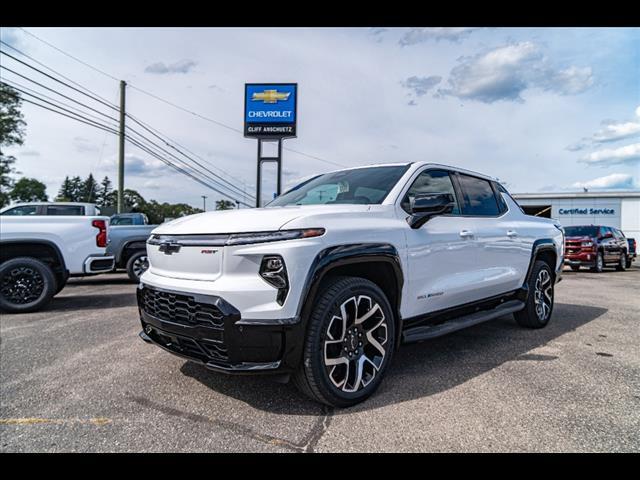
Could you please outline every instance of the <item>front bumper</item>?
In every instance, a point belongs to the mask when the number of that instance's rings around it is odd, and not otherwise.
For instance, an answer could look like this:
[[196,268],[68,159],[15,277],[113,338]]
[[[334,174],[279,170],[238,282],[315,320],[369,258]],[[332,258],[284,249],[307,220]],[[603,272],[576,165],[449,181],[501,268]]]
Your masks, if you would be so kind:
[[201,364],[212,370],[231,374],[289,373],[295,369],[301,356],[302,330],[299,322],[286,321],[277,323],[250,323],[242,322],[240,312],[220,296],[186,293],[153,287],[140,283],[137,292],[138,304],[142,329],[140,336],[146,342],[153,343],[174,354]]

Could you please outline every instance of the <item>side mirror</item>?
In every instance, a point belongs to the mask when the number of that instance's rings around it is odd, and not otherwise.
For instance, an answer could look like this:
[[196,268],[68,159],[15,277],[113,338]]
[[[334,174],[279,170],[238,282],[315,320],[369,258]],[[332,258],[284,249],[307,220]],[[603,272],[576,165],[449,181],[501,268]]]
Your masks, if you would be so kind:
[[411,214],[407,221],[413,230],[419,228],[429,220],[435,216],[451,213],[454,206],[454,199],[452,194],[446,193],[437,193],[433,194],[424,194],[416,195],[411,201]]

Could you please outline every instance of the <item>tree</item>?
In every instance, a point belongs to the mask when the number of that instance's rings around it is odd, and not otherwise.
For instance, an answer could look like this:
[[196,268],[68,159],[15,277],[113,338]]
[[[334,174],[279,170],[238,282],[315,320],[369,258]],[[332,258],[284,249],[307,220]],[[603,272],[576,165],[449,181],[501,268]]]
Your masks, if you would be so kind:
[[67,202],[72,201],[73,193],[72,184],[71,186],[71,181],[67,175],[59,190],[58,195],[55,199],[55,201]]
[[0,83],[0,146],[22,145],[24,141],[25,129],[26,124],[20,111],[21,103],[21,99],[18,92],[4,83]]
[[142,207],[141,212],[146,214],[151,224],[159,224],[170,218],[176,218],[197,213],[201,213],[203,210],[191,206],[187,204],[170,204],[165,202],[161,204],[154,200],[149,201],[151,202],[146,202],[144,206]]
[[0,209],[9,203],[10,199],[9,193],[13,186],[14,181],[9,175],[15,172],[13,165],[16,159],[12,156],[3,156],[0,150]]
[[6,156],[2,153],[1,146],[23,145],[24,140],[26,122],[24,122],[22,113],[20,112],[21,100],[18,92],[4,83],[0,83],[0,208],[9,203],[9,193],[13,186],[14,182],[10,175],[13,173],[17,173],[13,167],[16,159],[12,156]]
[[232,209],[236,207],[236,205],[234,202],[227,200],[217,200],[215,209],[218,210],[225,210]]
[[79,200],[83,202],[94,203],[97,195],[98,185],[93,176],[91,172],[86,179],[82,184],[81,193],[81,200]]
[[[136,191],[132,189],[125,189],[123,192],[123,207],[125,211],[141,212],[144,213],[142,209],[146,202],[144,198]],[[110,192],[108,196],[107,205],[109,206],[113,206],[117,205],[117,197],[118,191],[117,189]]]
[[71,197],[70,201],[74,202],[78,202],[82,201],[83,189],[83,182],[80,176],[73,176],[70,181],[71,189],[70,187],[71,193]]
[[48,199],[46,192],[46,185],[36,179],[23,177],[15,183],[12,190],[9,194],[10,199],[17,202],[24,202],[47,201]]
[[107,202],[108,202],[109,196],[112,190],[112,182],[106,175],[101,182],[97,192],[95,200],[99,207],[110,206]]

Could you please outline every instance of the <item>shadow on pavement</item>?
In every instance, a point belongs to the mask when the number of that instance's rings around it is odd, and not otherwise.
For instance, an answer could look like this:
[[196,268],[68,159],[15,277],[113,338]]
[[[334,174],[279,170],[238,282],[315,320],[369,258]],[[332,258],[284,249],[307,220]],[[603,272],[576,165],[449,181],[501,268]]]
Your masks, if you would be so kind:
[[137,303],[134,289],[129,293],[121,293],[87,294],[77,294],[53,297],[54,298],[45,311],[52,312],[91,309],[114,308],[136,306]]
[[[549,355],[529,354],[531,350],[541,346],[596,319],[608,311],[604,308],[556,303],[551,323],[542,330],[531,330],[519,327],[510,315],[435,339],[416,344],[403,345],[396,354],[392,364],[378,391],[367,401],[350,409],[335,410],[334,414],[364,411],[432,395],[452,388],[468,381],[509,361],[554,361],[557,357]],[[199,381],[211,389],[249,404],[255,408],[274,413],[288,415],[322,415],[324,411],[321,405],[308,399],[297,391],[291,383],[285,385],[279,384],[268,377],[249,377],[229,376],[213,372],[198,364],[186,361],[181,368],[182,373]]]

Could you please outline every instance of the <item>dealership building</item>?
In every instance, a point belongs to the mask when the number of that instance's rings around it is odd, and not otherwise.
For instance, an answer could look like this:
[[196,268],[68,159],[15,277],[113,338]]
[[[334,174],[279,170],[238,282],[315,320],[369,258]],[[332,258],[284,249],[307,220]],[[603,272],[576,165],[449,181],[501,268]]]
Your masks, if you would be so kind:
[[571,193],[567,192],[559,193],[531,193],[513,194],[513,196],[521,206],[528,214],[557,219],[563,226],[580,225],[602,225],[618,228],[628,237],[632,237],[640,240],[640,190],[632,191],[604,191]]

